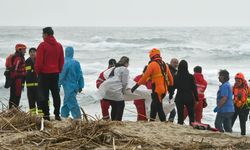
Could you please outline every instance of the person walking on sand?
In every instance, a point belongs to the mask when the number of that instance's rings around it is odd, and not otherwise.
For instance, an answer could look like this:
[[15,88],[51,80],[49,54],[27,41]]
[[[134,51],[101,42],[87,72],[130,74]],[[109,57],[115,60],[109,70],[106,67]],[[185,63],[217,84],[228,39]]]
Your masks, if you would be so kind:
[[[98,90],[100,86],[106,79],[104,75],[104,72],[109,69],[113,67],[115,67],[116,63],[116,60],[114,59],[110,59],[108,62],[108,68],[99,74],[99,76],[97,80],[96,81],[96,86]],[[102,114],[103,117],[102,118],[103,120],[107,120],[110,119],[109,111],[110,103],[109,101],[102,99],[101,98],[100,102]]]
[[184,106],[187,108],[189,117],[189,124],[191,125],[192,122],[194,122],[194,108],[195,102],[198,102],[198,97],[197,88],[195,82],[194,76],[189,73],[188,68],[188,64],[185,60],[181,60],[178,67],[178,71],[176,76],[174,78],[174,88],[177,89],[177,92],[175,100],[176,105],[178,114],[178,124],[181,124],[181,126],[184,122]]
[[64,118],[68,118],[70,111],[72,116],[75,119],[81,119],[81,114],[79,105],[77,101],[76,96],[78,92],[80,93],[84,87],[84,82],[82,70],[80,64],[77,60],[73,59],[74,51],[73,47],[67,47],[65,50],[65,63],[63,69],[64,70],[60,73],[59,84],[59,89],[62,84],[64,91],[64,98],[63,105],[61,109],[61,116]]
[[[168,66],[172,75],[173,79],[175,75],[176,75],[179,62],[178,63],[178,59],[174,58],[172,58],[170,62],[170,64],[168,64]],[[173,122],[176,115],[176,112],[175,107],[170,113],[168,120],[168,121]],[[168,88],[169,94],[169,100],[170,102],[173,98],[174,92],[174,88],[173,86],[169,86]]]
[[114,121],[122,121],[122,118],[125,105],[124,98],[124,94],[128,84],[129,76],[129,71],[127,68],[129,64],[129,58],[125,56],[123,56],[119,61],[114,68],[109,68],[112,69],[109,75],[108,79],[104,80],[106,81],[102,83],[99,89],[100,90],[104,91],[104,93],[105,93],[103,98],[105,101],[109,101],[111,106],[111,120]]
[[150,61],[146,70],[142,77],[131,90],[132,94],[140,85],[145,84],[150,78],[152,81],[152,91],[151,98],[152,98],[150,114],[150,120],[153,121],[155,120],[157,113],[161,121],[166,121],[166,116],[163,110],[162,100],[166,95],[168,90],[168,86],[172,86],[173,84],[173,78],[169,69],[165,62],[162,59],[160,54],[160,50],[156,48],[153,48],[149,53]]
[[240,125],[241,131],[241,135],[246,135],[246,123],[248,116],[249,112],[249,108],[246,106],[247,100],[249,93],[249,88],[245,79],[244,75],[241,73],[237,73],[235,76],[235,83],[233,87],[233,96],[235,112],[232,118],[232,126],[233,128],[234,123],[238,116],[239,116]]
[[232,90],[231,86],[229,82],[229,72],[226,70],[220,70],[219,73],[219,78],[218,76],[219,82],[223,83],[221,84],[217,93],[217,105],[214,110],[214,112],[218,112],[217,113],[215,121],[215,128],[216,128],[221,132],[232,132],[232,117],[234,113],[234,108],[232,96]]
[[54,36],[54,32],[52,28],[50,27],[46,27],[44,28],[43,29],[43,37],[44,41],[40,43],[37,49],[37,55],[35,65],[35,70],[38,75],[38,81],[39,99],[41,102],[42,108],[44,115],[44,119],[49,120],[50,120],[50,115],[48,102],[49,98],[49,91],[51,91],[53,99],[54,111],[55,119],[60,121],[61,120],[60,115],[60,109],[61,101],[59,93],[58,82],[59,78],[59,74],[62,70],[64,63],[64,57],[63,48],[61,44],[57,42]]

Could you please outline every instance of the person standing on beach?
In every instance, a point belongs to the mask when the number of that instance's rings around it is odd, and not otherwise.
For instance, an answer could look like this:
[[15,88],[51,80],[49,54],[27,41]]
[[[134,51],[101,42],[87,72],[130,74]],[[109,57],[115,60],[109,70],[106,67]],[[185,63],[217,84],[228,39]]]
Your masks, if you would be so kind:
[[55,119],[60,121],[61,120],[60,115],[60,106],[61,102],[59,93],[58,82],[59,78],[59,74],[62,70],[64,63],[64,57],[63,48],[61,44],[57,42],[53,35],[54,35],[54,30],[50,27],[46,27],[44,28],[43,29],[43,37],[44,41],[40,43],[37,49],[37,55],[35,65],[35,70],[38,75],[38,88],[40,97],[39,99],[41,102],[42,109],[44,114],[44,119],[49,120],[50,120],[50,115],[48,102],[49,98],[49,90],[52,93],[54,109]]
[[122,121],[122,118],[125,105],[124,98],[124,94],[126,90],[128,84],[129,76],[129,71],[127,68],[129,64],[129,58],[125,56],[123,56],[119,61],[114,68],[109,68],[112,69],[110,73],[108,78],[103,82],[99,88],[100,91],[104,91],[105,95],[104,93],[103,99],[106,101],[110,101],[109,102],[111,106],[111,120],[114,121]]
[[[178,59],[174,58],[172,58],[170,62],[170,64],[168,64],[168,66],[172,75],[173,79],[175,75],[176,75],[179,62],[178,63]],[[168,120],[168,121],[173,122],[176,115],[176,112],[175,107],[170,113]],[[169,101],[173,99],[174,92],[174,88],[173,86],[169,86],[168,88],[169,94]]]
[[152,91],[151,98],[152,98],[150,114],[150,120],[153,121],[155,120],[157,114],[158,114],[160,121],[166,121],[166,116],[163,110],[162,100],[166,95],[168,90],[168,86],[172,86],[173,84],[173,78],[169,69],[165,62],[162,59],[160,54],[160,50],[156,48],[153,48],[149,53],[150,61],[146,70],[142,77],[131,90],[132,94],[140,85],[145,84],[150,78],[152,81]]
[[187,108],[189,117],[189,124],[191,125],[192,122],[194,122],[194,108],[195,102],[198,102],[198,97],[197,88],[195,82],[194,76],[189,73],[188,68],[188,64],[185,60],[181,60],[178,67],[178,71],[176,76],[174,78],[174,88],[178,89],[177,90],[177,92],[175,100],[176,105],[178,114],[178,124],[181,124],[181,126],[184,122],[184,106]]
[[15,49],[16,50],[15,54],[9,56],[6,60],[6,69],[5,74],[7,74],[10,76],[8,77],[10,81],[8,87],[10,86],[10,93],[9,104],[9,108],[16,107],[18,107],[20,102],[22,90],[24,88],[25,74],[26,74],[25,67],[25,60],[24,56],[26,52],[26,45],[22,44],[16,44]]
[[232,125],[233,127],[234,123],[238,116],[239,116],[240,125],[241,131],[241,135],[246,135],[246,122],[248,117],[249,111],[249,109],[246,104],[247,103],[247,99],[249,94],[249,88],[245,79],[244,75],[241,73],[237,73],[235,76],[235,83],[233,87],[233,96],[235,112],[232,118]]
[[232,90],[231,86],[229,82],[229,72],[226,70],[220,70],[219,73],[219,78],[218,76],[219,82],[223,83],[221,84],[217,93],[217,105],[214,110],[214,112],[218,112],[217,113],[215,121],[215,128],[216,128],[221,132],[232,132],[232,117],[235,111],[232,96]]
[[[108,68],[99,74],[99,76],[97,80],[96,81],[96,86],[98,90],[100,86],[106,79],[104,76],[104,72],[112,67],[115,67],[116,63],[116,60],[114,59],[110,59],[108,62]],[[101,119],[106,120],[110,119],[109,111],[110,103],[109,101],[102,99],[100,101],[102,113],[103,118]]]
[[63,118],[67,118],[69,116],[69,112],[71,112],[72,117],[75,119],[81,119],[81,114],[79,105],[76,98],[77,93],[80,93],[84,87],[84,82],[82,70],[80,64],[77,60],[73,59],[74,51],[73,47],[67,47],[65,50],[65,63],[62,72],[60,73],[59,84],[59,89],[62,84],[64,91],[64,100],[63,105],[61,109],[61,115]]
[[[145,121],[149,120],[147,118],[146,112],[145,99],[137,99],[135,100],[134,101],[134,105],[136,106],[137,112],[137,121]],[[147,66],[145,66],[143,70],[143,74],[139,75],[134,78],[134,81],[137,82],[141,79],[147,68]],[[145,85],[147,88],[148,89],[152,89],[152,81],[150,80],[148,80]]]
[[[34,67],[36,56],[36,48],[31,48],[30,47],[29,52],[30,57],[25,61],[26,77],[25,79],[26,83],[27,91],[27,95],[29,106],[29,110],[31,114],[32,115],[36,115],[37,113],[42,116],[43,114],[41,108],[39,104],[38,90],[38,86],[37,75],[35,71]],[[38,111],[37,109],[38,107]]]
[[[195,121],[201,123],[202,115],[204,106],[205,107],[207,106],[206,101],[204,93],[207,87],[207,82],[204,78],[202,72],[202,67],[198,66],[197,66],[193,68],[194,72],[194,76],[193,74],[195,81],[195,83],[197,87],[198,97],[199,100],[198,103],[195,104],[194,109],[195,117]],[[188,114],[186,107],[184,109],[184,121],[187,116]]]

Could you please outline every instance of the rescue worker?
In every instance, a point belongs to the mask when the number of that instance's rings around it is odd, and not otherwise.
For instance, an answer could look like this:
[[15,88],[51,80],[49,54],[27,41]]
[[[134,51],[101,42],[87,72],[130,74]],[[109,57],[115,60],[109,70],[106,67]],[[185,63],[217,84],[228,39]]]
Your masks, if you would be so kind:
[[62,84],[64,91],[64,100],[63,105],[61,109],[61,116],[65,118],[68,118],[70,111],[72,116],[75,119],[81,119],[81,117],[80,108],[76,98],[77,93],[80,93],[84,87],[84,82],[82,70],[79,62],[73,58],[74,52],[74,51],[73,47],[67,47],[65,50],[65,63],[63,69],[61,74],[60,72],[59,84],[59,88]]
[[[170,64],[168,64],[168,66],[170,70],[172,76],[174,79],[175,74],[176,75],[179,62],[178,63],[178,59],[174,58],[172,58],[170,62]],[[175,107],[170,113],[168,120],[168,121],[173,122],[176,115],[176,112]],[[174,87],[172,86],[168,86],[169,97],[169,101],[173,99],[174,91]]]
[[233,102],[232,97],[232,88],[229,82],[229,72],[226,70],[220,70],[219,73],[219,82],[223,83],[221,84],[217,93],[217,105],[214,110],[214,112],[218,112],[217,113],[215,121],[215,128],[216,128],[221,132],[232,132],[232,117],[235,111]]
[[[10,69],[10,77],[12,80],[10,87],[10,95],[9,104],[9,108],[16,107],[18,107],[20,102],[21,95],[24,84],[26,72],[25,69],[25,60],[24,56],[26,52],[26,45],[22,44],[16,44],[15,49],[16,51],[14,55],[12,56],[11,61],[10,63],[12,63],[11,66],[12,66]],[[11,64],[5,64],[7,66]]]
[[[195,80],[196,88],[197,86],[198,97],[199,101],[196,103],[194,107],[195,121],[201,123],[202,116],[203,110],[203,109],[206,105],[206,101],[204,93],[207,87],[207,82],[204,78],[202,74],[202,67],[198,66],[197,66],[193,68],[194,72],[194,76],[193,74]],[[186,117],[187,117],[188,113],[186,108],[185,106],[184,115],[184,121]]]
[[248,87],[247,82],[245,79],[244,75],[241,73],[237,73],[235,76],[235,83],[233,87],[233,94],[234,106],[235,110],[234,114],[232,118],[232,126],[233,126],[235,121],[237,118],[238,115],[239,117],[241,131],[241,135],[246,135],[246,122],[248,117],[249,111],[248,107],[246,106],[247,100],[249,94],[248,91]]
[[152,91],[151,98],[152,98],[150,114],[150,120],[153,121],[155,120],[157,114],[158,114],[160,121],[166,121],[166,116],[163,110],[162,101],[165,96],[166,95],[168,90],[168,86],[172,86],[173,84],[173,78],[169,69],[165,62],[162,59],[160,54],[160,50],[156,48],[153,48],[149,53],[150,61],[146,70],[143,76],[142,77],[131,90],[132,94],[140,85],[145,84],[150,78],[152,81]]
[[[42,116],[42,111],[39,105],[37,104],[39,103],[38,96],[38,90],[37,73],[36,75],[34,67],[36,56],[36,48],[31,48],[30,47],[29,52],[30,57],[25,61],[26,75],[25,81],[26,79],[27,94],[29,106],[29,110],[31,114],[32,115],[36,115],[38,113],[38,114]],[[39,107],[38,111],[37,113],[37,107],[38,109]]]
[[105,82],[102,83],[99,89],[100,91],[104,91],[105,95],[104,93],[103,99],[110,102],[111,108],[111,120],[114,121],[122,121],[122,118],[125,105],[124,98],[124,94],[126,90],[128,84],[129,76],[129,71],[127,68],[129,64],[129,58],[125,56],[123,56],[119,61],[114,68],[110,68],[109,71],[111,70],[108,77]]
[[[136,106],[137,112],[137,121],[147,121],[146,112],[145,99],[136,99],[138,100],[134,100],[134,105]],[[151,80],[148,80],[145,85],[147,88],[148,89],[152,89],[152,84]],[[135,82],[137,82],[142,78],[143,74],[136,76],[134,79]],[[147,68],[147,66],[145,66],[143,72],[144,74]]]
[[59,78],[59,74],[62,70],[64,63],[64,57],[63,48],[61,44],[57,42],[53,35],[54,35],[54,30],[50,27],[45,27],[47,28],[43,28],[43,37],[44,41],[40,43],[37,49],[37,55],[35,65],[35,70],[38,75],[38,81],[39,99],[41,102],[42,109],[44,114],[44,119],[49,120],[50,120],[49,103],[48,105],[49,95],[49,91],[51,91],[53,99],[54,111],[55,119],[60,121],[61,120],[60,115],[60,109],[61,101],[59,93],[58,82]]
[[194,76],[189,73],[188,68],[188,64],[185,60],[181,60],[178,67],[178,71],[177,74],[174,79],[174,86],[177,90],[175,101],[177,109],[178,117],[178,124],[181,124],[181,126],[184,122],[184,106],[187,107],[189,118],[189,124],[191,125],[194,120],[194,108],[195,102],[198,102],[198,97],[197,88],[195,82]]
[[[107,79],[104,76],[104,72],[112,67],[115,67],[116,63],[116,60],[114,59],[110,59],[108,62],[108,68],[102,72],[100,74],[97,80],[96,81],[96,86],[98,90],[99,88],[99,86]],[[101,98],[100,102],[102,113],[103,118],[101,119],[106,120],[110,119],[109,111],[110,103],[109,101],[102,99]]]

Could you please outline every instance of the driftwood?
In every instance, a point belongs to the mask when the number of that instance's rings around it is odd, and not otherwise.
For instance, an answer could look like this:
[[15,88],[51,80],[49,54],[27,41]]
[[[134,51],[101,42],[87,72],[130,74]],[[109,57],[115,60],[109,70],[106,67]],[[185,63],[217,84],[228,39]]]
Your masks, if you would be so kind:
[[7,137],[5,141],[0,140],[0,149],[111,149],[115,150],[126,149],[174,149],[235,149],[245,149],[250,147],[249,143],[247,141],[243,141],[223,147],[218,147],[203,141],[206,139],[202,139],[198,141],[192,140],[189,144],[175,143],[176,144],[155,140],[157,139],[148,139],[123,133],[119,133],[118,131],[112,130],[112,127],[118,126],[122,127],[124,124],[123,122],[105,121],[95,118],[86,114],[82,108],[83,118],[82,120],[76,120],[68,119],[60,122],[56,121],[44,121],[44,129],[40,131],[42,118],[38,116],[32,116],[28,113],[24,112],[17,108],[14,109],[1,111],[0,114],[0,132],[2,135],[9,136],[13,135],[16,138]]

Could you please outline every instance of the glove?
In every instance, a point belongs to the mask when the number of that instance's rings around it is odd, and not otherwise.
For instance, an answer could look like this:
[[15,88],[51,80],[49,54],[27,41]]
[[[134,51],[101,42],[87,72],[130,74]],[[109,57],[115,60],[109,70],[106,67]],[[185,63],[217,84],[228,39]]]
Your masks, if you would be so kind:
[[136,85],[132,87],[131,92],[133,93],[139,86],[137,83]]
[[80,94],[82,92],[82,88],[79,88],[78,92],[79,91]]
[[218,112],[218,107],[216,106],[213,111],[213,112],[217,113],[215,112]]

